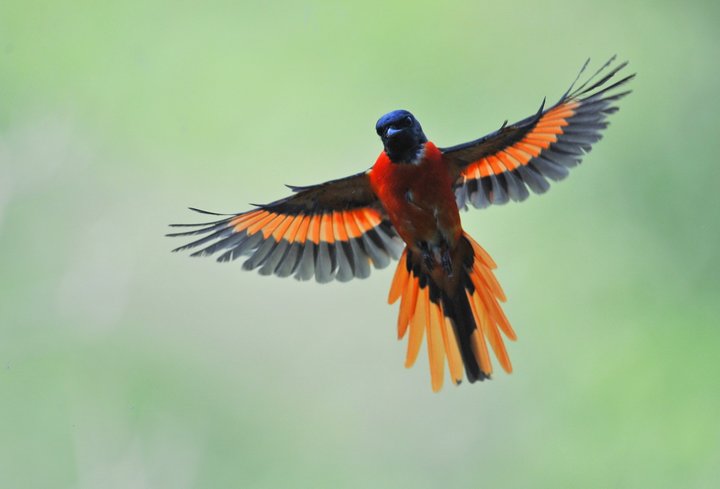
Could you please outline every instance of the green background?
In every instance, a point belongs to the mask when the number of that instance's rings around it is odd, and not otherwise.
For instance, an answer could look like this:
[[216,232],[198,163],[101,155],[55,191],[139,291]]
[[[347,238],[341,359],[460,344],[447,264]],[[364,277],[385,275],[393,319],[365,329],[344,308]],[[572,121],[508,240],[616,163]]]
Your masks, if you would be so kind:
[[[717,2],[379,2],[3,1],[0,5],[0,488],[255,488],[276,487],[711,488],[720,485],[720,330],[718,323],[718,151],[720,12]],[[614,53],[629,60],[638,77],[602,141],[567,180],[527,202],[463,214],[464,226],[499,262],[498,276],[508,295],[507,312],[520,338],[509,346],[516,372],[432,395],[425,354],[411,371],[403,368],[405,344],[395,341],[396,308],[385,304],[393,269],[376,272],[367,280],[321,286],[243,272],[238,262],[224,265],[169,253],[179,242],[164,238],[167,223],[198,220],[185,205],[229,212],[285,196],[284,182],[304,186],[369,168],[380,150],[373,124],[382,113],[400,107],[412,110],[438,145],[458,144],[534,112],[545,94],[552,101],[565,90],[588,55],[598,64]]]

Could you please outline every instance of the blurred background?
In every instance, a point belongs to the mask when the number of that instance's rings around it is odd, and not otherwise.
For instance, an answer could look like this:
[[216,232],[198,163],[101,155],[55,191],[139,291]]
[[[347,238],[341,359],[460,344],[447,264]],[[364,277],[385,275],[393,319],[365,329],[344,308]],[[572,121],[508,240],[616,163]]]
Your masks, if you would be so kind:
[[[720,382],[718,304],[718,143],[720,10],[717,2],[413,2],[199,2],[182,1],[66,2],[5,0],[0,5],[0,488],[157,488],[280,487],[709,488],[720,485]],[[203,221],[187,205],[228,213],[286,196],[285,183],[305,186],[369,168],[381,149],[373,127],[379,115],[396,108],[412,109],[439,146],[463,142],[533,113],[544,95],[552,102],[563,93],[588,55],[597,66],[615,52],[639,74],[603,140],[567,180],[527,202],[463,214],[464,226],[499,262],[498,276],[509,297],[506,309],[520,339],[508,346],[516,372],[495,374],[493,381],[431,393],[425,353],[413,369],[403,369],[405,344],[396,341],[396,308],[385,304],[393,268],[374,272],[368,280],[322,286],[243,272],[239,262],[226,264],[169,253],[180,242],[163,237],[168,223]]]

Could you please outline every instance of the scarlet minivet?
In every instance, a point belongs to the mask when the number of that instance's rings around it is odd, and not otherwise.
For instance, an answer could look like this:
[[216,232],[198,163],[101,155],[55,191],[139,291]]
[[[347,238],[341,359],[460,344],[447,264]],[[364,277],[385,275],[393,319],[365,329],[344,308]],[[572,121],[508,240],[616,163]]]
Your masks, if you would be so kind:
[[242,255],[249,256],[242,268],[302,280],[316,279],[321,284],[336,279],[342,282],[369,276],[371,267],[384,268],[394,259],[400,259],[389,293],[390,304],[401,299],[398,321],[398,338],[410,331],[405,366],[412,366],[426,335],[433,391],[442,388],[446,359],[452,380],[459,385],[464,374],[470,382],[489,378],[492,372],[488,342],[504,371],[513,370],[500,333],[513,340],[517,337],[499,304],[506,298],[492,271],[496,265],[487,253],[462,229],[459,212],[469,204],[478,208],[527,199],[529,192],[544,193],[549,187],[548,180],[562,180],[600,138],[607,116],[618,109],[612,104],[630,92],[615,90],[635,76],[629,75],[615,81],[615,76],[627,63],[613,66],[614,56],[583,84],[573,89],[588,63],[584,65],[574,83],[555,105],[527,118],[473,141],[443,149],[428,141],[417,119],[409,111],[397,110],[382,116],[375,126],[385,148],[370,171],[308,187],[291,187],[294,195],[240,214],[226,215],[197,211],[224,217],[218,221],[177,226],[195,226],[199,229],[169,236],[206,235],[173,251],[205,246],[192,256],[202,256],[222,252],[217,261],[230,261]]

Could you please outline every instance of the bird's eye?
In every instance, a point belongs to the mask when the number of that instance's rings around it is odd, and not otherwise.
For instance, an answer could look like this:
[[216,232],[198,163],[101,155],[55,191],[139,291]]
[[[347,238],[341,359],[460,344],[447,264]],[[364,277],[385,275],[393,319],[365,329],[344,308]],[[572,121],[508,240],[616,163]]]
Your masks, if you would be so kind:
[[407,116],[402,120],[401,125],[403,127],[409,127],[411,126],[413,122],[412,118],[413,117]]

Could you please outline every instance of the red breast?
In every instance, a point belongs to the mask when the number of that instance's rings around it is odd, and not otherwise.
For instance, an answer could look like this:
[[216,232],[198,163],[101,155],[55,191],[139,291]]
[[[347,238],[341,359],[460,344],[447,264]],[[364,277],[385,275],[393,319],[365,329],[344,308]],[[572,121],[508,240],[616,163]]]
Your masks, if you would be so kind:
[[431,142],[426,142],[416,161],[408,163],[393,163],[385,152],[381,153],[369,174],[372,187],[388,213],[389,217],[403,239],[410,244],[420,240],[431,242],[437,238],[439,232],[454,241],[461,233],[459,213],[448,172],[444,164],[440,150]]

